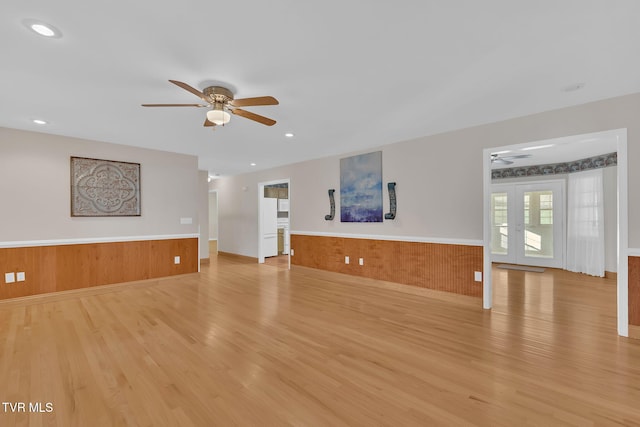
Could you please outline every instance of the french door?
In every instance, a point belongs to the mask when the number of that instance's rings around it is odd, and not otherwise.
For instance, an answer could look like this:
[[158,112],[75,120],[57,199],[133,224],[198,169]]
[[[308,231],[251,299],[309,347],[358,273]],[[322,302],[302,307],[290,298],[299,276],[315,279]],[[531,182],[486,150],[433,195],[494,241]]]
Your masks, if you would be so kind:
[[491,207],[491,217],[492,221],[491,240],[492,261],[497,262],[546,267],[564,268],[564,181],[544,181],[524,184],[492,184]]

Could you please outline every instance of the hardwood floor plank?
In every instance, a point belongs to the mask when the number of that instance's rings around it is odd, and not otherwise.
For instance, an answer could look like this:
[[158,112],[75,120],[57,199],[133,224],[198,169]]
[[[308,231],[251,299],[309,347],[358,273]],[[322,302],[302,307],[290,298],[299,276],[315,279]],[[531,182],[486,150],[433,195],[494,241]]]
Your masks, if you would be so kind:
[[152,426],[276,426],[467,425],[492,426],[537,425],[552,426],[615,425],[640,425],[640,342],[616,336],[616,287],[612,279],[601,279],[550,269],[543,273],[494,270],[494,310],[484,311],[478,298],[453,295],[300,267],[286,270],[231,257],[218,257],[200,273],[109,288],[0,303],[0,402],[51,402],[54,412],[11,412],[0,407],[1,426]]

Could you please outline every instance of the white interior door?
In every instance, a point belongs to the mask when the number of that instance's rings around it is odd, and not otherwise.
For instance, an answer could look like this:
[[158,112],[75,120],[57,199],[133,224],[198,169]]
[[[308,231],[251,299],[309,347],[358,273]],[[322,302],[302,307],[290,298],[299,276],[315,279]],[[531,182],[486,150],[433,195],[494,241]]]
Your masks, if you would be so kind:
[[519,184],[499,184],[492,187],[491,205],[492,211],[492,245],[492,261],[545,267],[564,268],[564,183],[560,181],[544,181],[535,183]]

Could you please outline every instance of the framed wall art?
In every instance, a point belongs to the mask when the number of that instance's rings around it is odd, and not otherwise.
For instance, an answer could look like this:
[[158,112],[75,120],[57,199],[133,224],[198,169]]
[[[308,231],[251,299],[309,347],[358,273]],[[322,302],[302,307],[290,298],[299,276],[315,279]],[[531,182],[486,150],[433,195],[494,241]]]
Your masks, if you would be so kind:
[[341,222],[383,222],[382,177],[382,151],[369,153],[340,159],[340,202]]
[[140,164],[116,161],[77,157],[72,156],[70,160],[71,178],[71,217],[141,216]]

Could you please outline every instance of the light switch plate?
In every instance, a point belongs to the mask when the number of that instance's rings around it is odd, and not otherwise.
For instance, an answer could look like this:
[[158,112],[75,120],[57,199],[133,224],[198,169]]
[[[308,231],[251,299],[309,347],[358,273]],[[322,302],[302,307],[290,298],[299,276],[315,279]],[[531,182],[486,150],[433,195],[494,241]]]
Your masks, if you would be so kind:
[[18,282],[26,281],[25,272],[17,272],[17,278],[16,278]]
[[5,283],[14,283],[15,281],[15,274],[12,272],[8,273],[5,273]]

